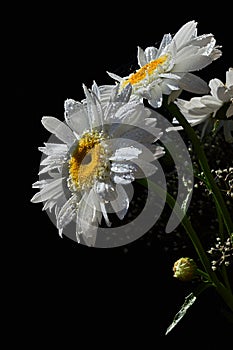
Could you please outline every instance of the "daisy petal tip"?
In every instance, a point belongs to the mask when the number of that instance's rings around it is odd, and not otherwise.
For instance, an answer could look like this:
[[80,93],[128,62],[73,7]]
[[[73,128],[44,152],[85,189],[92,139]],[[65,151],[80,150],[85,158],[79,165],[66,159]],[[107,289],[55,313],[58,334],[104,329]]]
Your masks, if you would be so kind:
[[47,116],[43,116],[41,120],[41,122],[43,125],[47,122],[50,117]]
[[59,229],[58,230],[59,235],[62,239],[63,237],[63,228]]
[[51,116],[43,116],[41,120],[41,122],[44,127],[50,131],[49,128],[50,124],[54,122],[52,121],[56,121],[56,118]]

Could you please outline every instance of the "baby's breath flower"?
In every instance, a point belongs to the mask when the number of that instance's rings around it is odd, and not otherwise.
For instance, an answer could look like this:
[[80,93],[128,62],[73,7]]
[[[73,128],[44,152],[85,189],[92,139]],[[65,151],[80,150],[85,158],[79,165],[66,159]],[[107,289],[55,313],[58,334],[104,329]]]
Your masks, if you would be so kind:
[[222,264],[226,265],[224,266],[229,266],[233,259],[233,242],[231,238],[230,237],[224,242],[222,242],[221,238],[217,236],[216,241],[216,242],[213,248],[212,246],[207,252],[214,257],[212,261],[211,260],[212,270],[216,271],[215,270]]

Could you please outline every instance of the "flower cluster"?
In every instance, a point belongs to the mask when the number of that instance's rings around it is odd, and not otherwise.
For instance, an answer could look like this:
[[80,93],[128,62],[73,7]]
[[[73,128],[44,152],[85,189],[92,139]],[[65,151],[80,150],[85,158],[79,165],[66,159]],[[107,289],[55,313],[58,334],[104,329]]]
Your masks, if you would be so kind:
[[[163,133],[156,125],[157,121],[155,109],[162,107],[164,95],[168,96],[168,103],[175,102],[185,117],[192,126],[204,122],[219,122],[218,128],[223,126],[226,140],[232,143],[233,87],[233,68],[227,71],[225,85],[219,79],[212,79],[209,84],[193,73],[205,67],[223,55],[212,34],[197,35],[197,22],[189,21],[180,28],[173,37],[170,33],[164,35],[158,48],[150,46],[144,50],[138,46],[137,56],[139,69],[123,78],[113,73],[107,72],[115,81],[115,85],[106,85],[98,86],[95,81],[90,89],[83,84],[84,98],[81,102],[68,98],[64,103],[65,114],[64,122],[52,117],[42,117],[42,125],[57,138],[55,142],[49,142],[39,149],[43,154],[39,173],[40,179],[33,184],[33,188],[40,188],[31,200],[33,203],[44,202],[43,209],[55,212],[55,223],[61,236],[65,227],[71,223],[75,223],[75,232],[78,243],[81,235],[87,245],[95,246],[97,231],[103,219],[108,228],[112,225],[108,213],[113,211],[121,221],[128,211],[130,200],[125,187],[141,177],[146,178],[157,171],[153,161],[164,155],[165,149],[156,143]],[[199,94],[211,94],[193,98],[189,102],[178,98],[183,90]],[[147,100],[151,108],[145,107],[144,100]],[[177,130],[174,125],[170,130]],[[202,130],[208,129],[206,124]]]
[[[148,232],[162,212],[165,201],[173,211],[167,224],[172,232],[171,218],[175,217],[177,226],[181,223],[197,254],[197,261],[186,256],[176,260],[173,266],[173,276],[180,281],[191,281],[192,285],[200,283],[194,293],[190,293],[168,329],[166,335],[177,324],[202,291],[209,287],[214,287],[228,307],[233,311],[233,297],[226,267],[232,262],[233,224],[228,206],[229,202],[225,203],[222,193],[227,194],[227,201],[232,198],[232,165],[228,169],[211,171],[202,142],[207,133],[212,136],[220,129],[223,133],[228,148],[233,141],[233,67],[227,69],[225,83],[217,78],[211,79],[208,84],[200,77],[193,73],[203,69],[222,56],[221,46],[217,45],[213,34],[205,34],[197,35],[197,22],[192,20],[184,24],[175,35],[165,34],[158,47],[149,46],[144,49],[138,47],[137,51],[138,69],[123,78],[111,72],[105,72],[114,80],[115,84],[109,85],[98,85],[94,79],[91,87],[83,86],[83,100],[67,99],[64,103],[64,121],[51,116],[42,116],[42,124],[51,134],[49,141],[39,148],[42,153],[39,172],[39,179],[31,186],[39,190],[31,199],[31,203],[41,203],[57,228],[60,236],[66,235],[88,246],[98,246],[101,239],[114,243],[103,247],[116,246],[116,236],[121,245],[138,237],[137,228],[145,227],[142,232]],[[197,233],[192,225],[190,216],[186,214],[193,190],[193,165],[189,155],[190,149],[194,151],[200,183],[204,183],[209,195],[213,197],[213,203],[217,217],[219,234],[215,246],[208,251],[202,245],[201,230]],[[148,187],[148,200],[142,211],[141,220],[134,220],[133,225],[123,225],[116,229],[112,223],[112,218],[123,221],[129,211],[135,180]],[[178,185],[177,191],[172,192],[176,199],[167,191],[166,178],[159,160],[169,152],[168,159],[173,157]],[[184,130],[191,145],[188,150],[178,130]],[[200,95],[193,97],[188,101],[182,98],[182,92]],[[196,125],[203,125],[201,139],[193,129]],[[155,197],[159,197],[160,202],[155,202]],[[208,253],[213,257],[211,262]]]
[[212,268],[214,272],[222,263],[226,266],[229,266],[232,261],[233,257],[233,243],[231,238],[227,238],[226,242],[222,242],[221,238],[217,236],[216,241],[216,242],[213,248],[212,246],[208,252],[208,253],[212,255],[213,259],[211,262]]

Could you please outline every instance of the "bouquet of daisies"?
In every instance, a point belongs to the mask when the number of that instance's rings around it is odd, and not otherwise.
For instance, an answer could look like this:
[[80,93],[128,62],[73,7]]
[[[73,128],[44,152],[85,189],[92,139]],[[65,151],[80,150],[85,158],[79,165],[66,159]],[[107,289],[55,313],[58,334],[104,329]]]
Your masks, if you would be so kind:
[[[106,72],[113,80],[112,85],[98,85],[94,79],[91,87],[83,86],[83,98],[80,102],[69,98],[64,103],[64,121],[48,115],[42,118],[42,124],[51,134],[50,139],[39,149],[42,153],[38,179],[32,186],[40,190],[30,199],[34,203],[43,202],[43,208],[57,228],[60,236],[65,235],[81,244],[91,247],[113,247],[126,244],[137,239],[154,226],[160,215],[165,202],[171,207],[172,213],[166,228],[167,232],[172,232],[178,225],[182,225],[197,253],[197,261],[189,257],[182,257],[175,261],[173,268],[174,277],[182,281],[198,280],[198,288],[188,295],[184,303],[167,330],[167,334],[173,329],[204,289],[213,287],[222,298],[231,317],[233,317],[233,304],[232,283],[229,279],[228,268],[232,261],[233,251],[233,224],[225,196],[212,171],[203,145],[206,135],[214,138],[217,132],[223,132],[225,142],[231,147],[233,142],[233,68],[229,67],[225,74],[225,82],[214,77],[207,83],[195,73],[203,69],[222,56],[221,46],[217,45],[213,34],[197,35],[197,22],[189,21],[180,28],[175,35],[165,34],[158,47],[137,48],[138,68],[126,76],[122,77],[112,72]],[[216,234],[216,243],[213,247],[206,249],[202,241],[201,232],[196,232],[187,213],[192,197],[195,179],[199,177],[212,198],[217,214],[220,229]],[[176,169],[178,188],[176,198],[167,190],[166,177],[159,161],[168,153],[172,156]],[[137,217],[128,215],[136,181],[147,189],[148,197],[144,208]],[[230,167],[225,177],[228,198],[232,199],[232,167]],[[187,143],[187,139],[196,158],[199,173],[195,172]],[[114,219],[123,223],[120,227],[113,225]],[[217,251],[219,258],[213,260],[212,257]],[[189,94],[192,96],[189,100],[183,98]]]

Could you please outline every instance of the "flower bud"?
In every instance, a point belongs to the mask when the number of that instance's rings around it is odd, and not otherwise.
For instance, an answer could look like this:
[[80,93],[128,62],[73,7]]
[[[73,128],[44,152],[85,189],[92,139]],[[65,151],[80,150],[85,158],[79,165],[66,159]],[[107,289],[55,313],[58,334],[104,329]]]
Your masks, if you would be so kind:
[[182,257],[184,258],[181,258],[175,262],[173,267],[174,277],[182,281],[189,281],[196,277],[196,272],[197,268],[196,264],[193,259],[186,257]]

